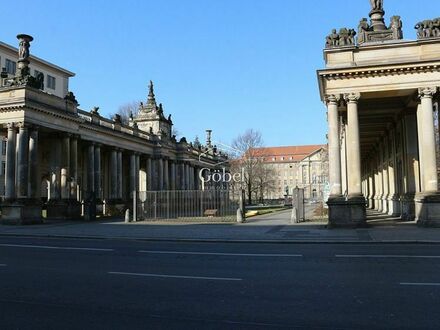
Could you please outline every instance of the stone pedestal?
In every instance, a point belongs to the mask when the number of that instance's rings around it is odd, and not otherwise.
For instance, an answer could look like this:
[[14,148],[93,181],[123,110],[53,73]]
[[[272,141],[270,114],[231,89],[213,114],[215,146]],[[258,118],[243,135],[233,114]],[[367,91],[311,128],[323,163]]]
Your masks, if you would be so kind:
[[49,199],[47,206],[47,218],[51,219],[55,219],[66,220],[66,219],[73,220],[81,220],[81,203],[75,200],[56,200],[50,201]]
[[329,222],[328,224],[329,228],[349,228],[366,227],[366,200],[362,197],[352,198],[347,200],[343,197],[330,197],[327,203],[329,210]]
[[388,207],[389,205],[388,214],[392,217],[396,217],[400,216],[401,212],[400,201],[399,197],[397,195],[393,195],[388,198]]
[[42,208],[41,203],[34,201],[15,201],[13,202],[5,202],[1,207],[2,212],[1,221],[2,224],[13,225],[17,225],[38,224],[42,223]]
[[440,227],[440,192],[434,193],[420,193],[415,196],[415,217],[418,225],[428,227]]
[[375,32],[381,31],[385,31],[388,29],[387,28],[384,21],[384,17],[385,13],[384,10],[379,10],[381,9],[377,10],[372,10],[369,14],[371,21],[371,29]]
[[406,221],[413,221],[415,218],[415,210],[414,193],[410,193],[403,195],[401,198],[401,220]]

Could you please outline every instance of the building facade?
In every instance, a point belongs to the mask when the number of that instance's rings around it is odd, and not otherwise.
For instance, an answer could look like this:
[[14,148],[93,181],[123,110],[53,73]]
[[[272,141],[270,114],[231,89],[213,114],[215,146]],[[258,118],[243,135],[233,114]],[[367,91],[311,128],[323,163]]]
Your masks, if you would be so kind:
[[438,114],[438,101],[440,82],[440,19],[435,19],[414,23],[417,30],[417,40],[403,40],[402,23],[399,16],[392,16],[389,26],[385,24],[383,3],[373,7],[369,15],[370,22],[363,18],[359,25],[357,41],[353,36],[353,29],[343,28],[337,33],[335,29],[327,38],[324,53],[326,68],[318,71],[318,76],[321,98],[327,104],[328,126],[330,197],[328,202],[330,226],[363,226],[366,222],[366,207],[405,220],[416,220],[421,225],[437,227],[440,223],[440,198],[437,167],[438,137],[435,133],[437,124],[434,119]]
[[[2,74],[2,85],[0,89],[0,123],[7,138],[6,149],[5,192],[1,206],[3,223],[28,223],[41,222],[43,205],[47,212],[47,218],[64,218],[79,219],[83,214],[86,219],[92,219],[95,212],[107,215],[119,214],[130,205],[139,191],[156,190],[196,190],[201,188],[198,172],[200,168],[215,168],[218,163],[226,161],[227,157],[214,149],[200,145],[194,146],[183,138],[178,141],[171,134],[172,122],[171,117],[165,118],[162,105],[157,106],[152,82],[150,83],[146,105],[140,104],[139,116],[130,119],[129,125],[123,124],[118,114],[111,119],[101,116],[97,107],[88,111],[80,110],[74,94],[68,90],[68,80],[73,74],[61,68],[57,69],[43,61],[30,56],[29,51],[32,36],[18,35],[20,45],[14,74],[8,72]],[[48,86],[40,73],[33,74],[39,67],[47,66],[45,73],[55,78],[55,90]]]
[[270,147],[257,149],[257,154],[262,158],[264,166],[271,170],[271,179],[274,183],[264,193],[265,199],[279,199],[283,198],[287,195],[291,195],[294,188],[303,188],[305,198],[310,199],[321,199],[323,196],[323,190],[327,181],[327,171],[328,165],[326,145],[307,145],[303,146]]

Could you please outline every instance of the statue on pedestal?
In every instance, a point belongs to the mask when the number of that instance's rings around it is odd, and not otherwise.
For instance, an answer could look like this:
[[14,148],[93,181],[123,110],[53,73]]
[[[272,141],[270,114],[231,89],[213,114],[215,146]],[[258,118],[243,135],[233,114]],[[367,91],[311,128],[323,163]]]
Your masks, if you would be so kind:
[[370,3],[372,7],[372,11],[383,11],[383,0],[370,0]]

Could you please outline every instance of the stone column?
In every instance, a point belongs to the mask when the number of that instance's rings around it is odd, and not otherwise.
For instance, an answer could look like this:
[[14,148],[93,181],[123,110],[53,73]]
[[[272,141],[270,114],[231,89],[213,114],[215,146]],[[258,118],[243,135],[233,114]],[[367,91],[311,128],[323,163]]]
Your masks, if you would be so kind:
[[90,143],[88,147],[87,171],[87,188],[88,194],[87,199],[90,199],[95,192],[95,148],[94,143]]
[[122,178],[123,174],[122,157],[122,150],[118,149],[117,152],[117,197],[115,198],[120,199],[122,199]]
[[368,206],[370,209],[374,209],[374,197],[375,193],[374,176],[374,169],[373,164],[374,164],[372,160],[370,160],[369,163],[369,174],[368,181],[369,189],[368,202]]
[[70,199],[73,200],[78,200],[77,194],[78,184],[78,137],[76,136],[72,136],[70,140],[70,176],[71,180],[70,191]]
[[140,154],[138,153],[136,153],[136,159],[135,157],[136,162],[135,175],[135,186],[136,192],[139,192],[140,184],[140,179],[139,175],[140,169]]
[[417,108],[417,122],[418,142],[419,163],[420,183],[419,192],[425,191],[424,190],[424,174],[423,167],[421,163],[423,159],[423,136],[422,129],[423,131],[422,124],[422,119],[423,115],[422,110],[422,106],[420,103]]
[[388,168],[389,184],[389,209],[388,214],[392,216],[397,216],[399,213],[399,209],[398,205],[400,204],[398,199],[397,192],[397,188],[396,165],[397,167],[396,160],[395,139],[394,137],[395,131],[394,128],[391,132],[389,141],[390,155],[391,159],[390,160]]
[[171,190],[176,190],[176,165],[174,161],[171,161],[171,175],[170,182]]
[[383,211],[383,153],[382,146],[379,142],[378,149],[378,193],[379,191],[378,198],[378,211],[381,212]]
[[437,192],[438,188],[438,184],[436,156],[436,146],[433,111],[433,96],[436,92],[436,88],[424,88],[419,90],[421,101],[421,106],[417,114],[421,129],[418,134],[421,160],[420,162],[423,169],[423,178],[422,191],[423,193],[432,192]]
[[101,202],[102,198],[102,194],[101,173],[101,147],[98,143],[95,146],[95,152],[94,167],[95,171],[94,180],[94,185],[96,196],[96,200]]
[[348,124],[347,138],[347,157],[348,191],[348,197],[362,197],[361,184],[361,170],[360,147],[359,122],[358,115],[358,102],[361,95],[357,93],[351,93],[346,95]]
[[8,141],[7,139],[6,162],[6,167],[5,188],[5,199],[9,201],[16,199],[16,134],[16,129],[13,123],[7,125],[8,130],[7,135]]
[[160,158],[156,160],[156,164],[158,172],[158,190],[160,191],[164,189],[164,167],[162,158]]
[[200,185],[199,170],[197,166],[194,168],[195,184],[195,190],[200,190]]
[[180,177],[179,175],[180,186],[180,190],[185,190],[185,165],[183,162],[179,164],[180,169],[179,171]]
[[338,110],[339,96],[331,95],[327,97],[328,123],[328,141],[329,149],[328,153],[329,159],[329,175],[330,193],[330,197],[338,197],[342,195],[341,174],[341,154],[339,134],[339,117]]
[[65,200],[69,199],[70,195],[69,173],[70,159],[70,135],[64,135],[62,138],[62,143],[61,154],[62,152],[61,161],[61,197],[64,201]]
[[133,198],[133,192],[136,188],[136,174],[135,176],[136,168],[136,154],[133,152],[130,156],[130,182],[129,187],[130,191],[129,194],[130,198]]
[[153,179],[152,170],[152,161],[151,156],[148,156],[147,161],[147,166],[146,164],[147,170],[146,168],[147,176],[147,190],[150,191],[154,189],[154,187],[152,183],[152,177]]
[[187,164],[185,166],[185,184],[186,190],[190,190],[191,189],[190,186],[190,169],[189,171],[190,166],[191,165]]
[[110,153],[110,200],[114,200],[118,198],[118,152],[116,149],[112,149]]
[[169,163],[168,159],[164,159],[163,163],[164,169],[163,168],[164,178],[164,190],[169,190]]
[[389,151],[388,142],[388,137],[385,137],[384,141],[383,139],[384,147],[383,168],[383,199],[383,212],[387,214],[388,214],[389,208],[388,200],[389,194],[389,174],[388,170],[389,166],[389,154],[388,149]]
[[29,137],[28,126],[22,122],[19,127],[18,141],[17,170],[17,192],[18,198],[28,198],[28,188],[29,178],[28,174],[29,169],[28,165],[29,157]]
[[30,134],[29,145],[29,197],[34,200],[39,201],[41,195],[40,182],[39,168],[38,151],[38,127],[33,126]]

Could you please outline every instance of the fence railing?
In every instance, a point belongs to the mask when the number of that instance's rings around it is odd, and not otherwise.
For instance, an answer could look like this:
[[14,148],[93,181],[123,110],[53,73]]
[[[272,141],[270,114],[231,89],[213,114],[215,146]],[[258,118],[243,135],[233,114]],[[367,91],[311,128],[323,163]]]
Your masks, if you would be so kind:
[[229,190],[193,190],[191,191],[149,191],[139,192],[137,207],[137,218],[140,220],[154,220],[179,219],[184,220],[199,219],[229,221],[235,221],[237,209],[239,206],[239,201],[231,194]]

